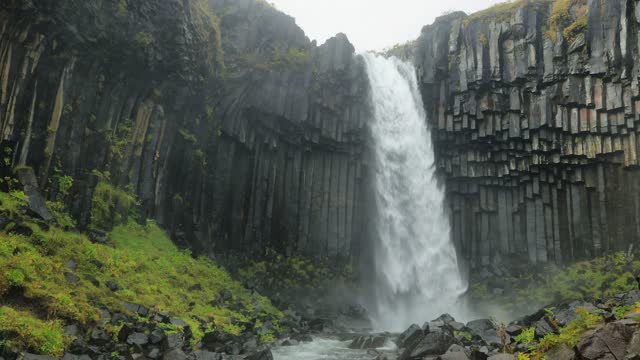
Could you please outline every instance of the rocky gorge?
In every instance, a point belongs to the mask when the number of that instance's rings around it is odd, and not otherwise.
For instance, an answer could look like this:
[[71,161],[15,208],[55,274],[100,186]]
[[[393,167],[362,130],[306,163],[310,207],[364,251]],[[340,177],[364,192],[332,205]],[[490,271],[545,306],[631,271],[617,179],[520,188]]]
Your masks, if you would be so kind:
[[[327,336],[351,347],[361,358],[475,360],[513,358],[604,359],[637,358],[637,275],[640,265],[633,257],[640,240],[640,186],[637,133],[640,119],[639,0],[518,0],[472,14],[450,13],[423,28],[419,39],[387,50],[381,56],[395,56],[413,63],[433,146],[436,177],[445,194],[445,211],[463,278],[470,278],[470,301],[497,302],[499,296],[538,307],[548,300],[555,304],[509,324],[487,319],[462,323],[446,315],[400,334],[372,334],[365,310],[353,305],[374,283],[377,212],[375,192],[376,161],[371,129],[374,112],[366,62],[343,33],[321,44],[309,40],[295,20],[262,0],[82,0],[5,0],[0,5],[0,257],[0,357],[38,359],[37,353],[66,358],[271,359],[270,345],[284,348]],[[6,342],[25,337],[14,324],[56,330],[43,344]],[[549,267],[567,279],[567,289],[545,284]],[[141,285],[136,273],[155,277]],[[152,246],[168,247],[170,252],[155,253]],[[53,275],[33,263],[50,264]],[[156,265],[136,264],[136,256]]]

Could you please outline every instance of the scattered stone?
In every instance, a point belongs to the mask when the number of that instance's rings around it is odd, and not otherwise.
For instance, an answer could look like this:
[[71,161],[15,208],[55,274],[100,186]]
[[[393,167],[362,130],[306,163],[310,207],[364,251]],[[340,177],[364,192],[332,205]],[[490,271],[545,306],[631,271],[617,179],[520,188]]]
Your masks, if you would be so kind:
[[109,342],[111,340],[110,337],[103,329],[99,328],[96,328],[91,331],[89,342],[90,344],[99,346],[103,346]]
[[104,231],[96,229],[90,229],[88,232],[88,236],[91,242],[102,244],[107,244],[109,240],[108,234]]
[[410,359],[420,359],[430,355],[443,355],[456,341],[454,337],[447,333],[442,331],[432,331],[424,336],[413,346],[406,349],[400,357],[401,360]]
[[161,343],[164,339],[165,338],[163,329],[157,328],[150,333],[149,340],[151,344],[157,344]]
[[107,281],[105,284],[106,287],[110,290],[114,292],[119,291],[123,289],[119,284],[114,281]]
[[85,280],[86,280],[96,287],[100,287],[100,283],[96,278],[91,275],[87,275],[89,274],[85,275],[84,276]]
[[85,354],[79,355],[77,355],[69,353],[65,353],[62,359],[63,360],[91,360],[91,357]]
[[633,339],[634,331],[626,325],[616,322],[606,324],[584,334],[582,339],[577,346],[577,351],[582,359],[590,360],[601,359],[623,359],[625,355],[627,344]]
[[406,330],[396,339],[396,343],[399,348],[406,348],[410,347],[422,337],[424,333],[420,327],[417,324],[413,324]]
[[182,350],[178,349],[174,349],[165,353],[163,357],[163,360],[186,360],[187,356]]
[[575,351],[566,346],[567,345],[561,344],[563,345],[557,346],[549,351],[545,355],[545,359],[550,360],[572,360],[576,359]]
[[196,360],[220,360],[223,358],[221,354],[207,351],[198,350],[198,351],[193,352],[192,357]]
[[68,272],[65,272],[64,274],[67,284],[75,284],[79,282],[80,280],[80,278],[76,275],[72,273]]
[[251,355],[250,355],[245,358],[245,360],[274,360],[271,350],[267,349]]
[[299,341],[294,339],[286,339],[288,340],[284,340],[281,344],[281,346],[295,346],[299,345]]
[[151,359],[159,359],[162,355],[162,353],[160,349],[156,347],[152,347],[147,353],[146,356]]
[[75,271],[77,269],[78,265],[76,262],[70,259],[65,264],[68,269],[72,271]]
[[137,332],[129,335],[126,340],[127,344],[132,345],[137,345],[141,346],[145,345],[149,343],[149,338],[146,334]]
[[28,353],[22,353],[18,354],[17,360],[55,360],[55,358],[46,356],[39,355]]

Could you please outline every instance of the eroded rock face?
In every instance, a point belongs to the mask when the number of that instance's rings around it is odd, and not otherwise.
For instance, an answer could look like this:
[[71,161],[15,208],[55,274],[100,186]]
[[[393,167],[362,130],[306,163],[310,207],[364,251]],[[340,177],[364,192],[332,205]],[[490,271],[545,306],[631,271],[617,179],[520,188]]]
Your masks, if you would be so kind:
[[568,41],[559,31],[555,36],[547,35],[550,5],[534,2],[514,9],[513,13],[501,17],[469,18],[459,12],[440,18],[433,24],[424,28],[414,50],[428,116],[434,135],[438,166],[447,186],[454,241],[473,269],[511,260],[516,264],[557,262],[565,263],[627,248],[629,243],[640,239],[640,196],[637,168],[639,164],[637,139],[640,108],[638,45],[638,1],[613,0],[609,1],[588,1],[587,28]]
[[[351,256],[362,234],[366,206],[362,194],[366,167],[363,161],[364,126],[367,115],[367,82],[363,67],[354,58],[354,48],[342,34],[320,46],[309,41],[294,20],[259,0],[134,1],[81,2],[66,0],[55,3],[11,0],[0,4],[0,138],[4,147],[12,148],[11,164],[33,166],[41,189],[53,200],[58,192],[53,173],[69,175],[75,179],[69,205],[82,226],[90,223],[91,198],[98,179],[91,171],[110,172],[110,181],[122,187],[131,185],[143,205],[144,215],[156,219],[176,240],[202,254],[226,251],[261,251],[266,248],[323,256]],[[220,16],[220,26],[208,18],[207,7]],[[9,174],[9,167],[0,169],[3,176]]]

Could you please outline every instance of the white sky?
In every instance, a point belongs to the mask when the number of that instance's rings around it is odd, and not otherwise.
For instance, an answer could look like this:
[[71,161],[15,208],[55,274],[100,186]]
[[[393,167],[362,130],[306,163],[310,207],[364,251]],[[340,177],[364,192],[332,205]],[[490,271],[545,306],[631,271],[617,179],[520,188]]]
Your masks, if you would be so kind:
[[412,40],[418,37],[423,26],[432,23],[435,18],[450,10],[461,10],[469,13],[483,9],[492,5],[507,0],[267,0],[280,10],[295,18],[297,23],[311,40],[317,40],[319,45],[329,38],[340,32],[345,33],[358,51],[373,50],[381,50],[392,45]]

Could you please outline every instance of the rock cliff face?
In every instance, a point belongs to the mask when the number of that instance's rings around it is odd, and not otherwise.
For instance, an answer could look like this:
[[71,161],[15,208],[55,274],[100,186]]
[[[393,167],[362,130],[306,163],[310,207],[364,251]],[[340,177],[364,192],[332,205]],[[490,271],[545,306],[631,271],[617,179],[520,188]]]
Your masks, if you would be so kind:
[[363,221],[363,133],[367,93],[365,70],[353,59],[354,48],[342,34],[319,46],[309,41],[292,19],[259,0],[130,1],[126,0],[78,1],[9,0],[0,4],[0,139],[3,151],[2,176],[7,176],[15,165],[33,166],[49,199],[57,198],[59,176],[71,176],[75,182],[66,201],[82,226],[89,225],[94,190],[98,182],[109,182],[136,193],[145,214],[169,230],[175,240],[203,254],[233,250],[261,251],[268,247],[284,252],[301,252],[318,256],[352,256],[361,235]]
[[460,252],[473,268],[508,261],[524,264],[565,263],[639,245],[640,238],[640,177],[638,171],[638,123],[640,119],[639,44],[640,3],[634,0],[586,1],[564,1],[570,5],[564,12],[559,1],[521,1],[467,17],[459,13],[448,15],[425,27],[415,47],[415,56],[428,115],[434,133],[439,169],[446,183],[453,227],[453,236]]
[[[98,182],[109,182],[136,194],[144,213],[170,231],[176,241],[203,254],[261,251],[271,247],[285,254],[300,253],[322,257],[354,257],[366,247],[370,200],[367,177],[366,122],[370,115],[366,72],[344,34],[318,46],[288,17],[261,0],[76,1],[9,0],[0,4],[0,137],[2,152],[1,176],[7,176],[15,165],[33,166],[48,199],[58,198],[60,176],[71,176],[75,181],[66,201],[82,226],[89,226],[94,191]],[[425,27],[420,38],[394,51],[405,58],[413,53],[435,142],[439,168],[447,187],[455,243],[473,268],[511,260],[522,264],[567,263],[640,244],[640,184],[637,134],[640,117],[639,54],[640,4],[635,0],[525,0],[469,16],[459,13],[448,15]]]

